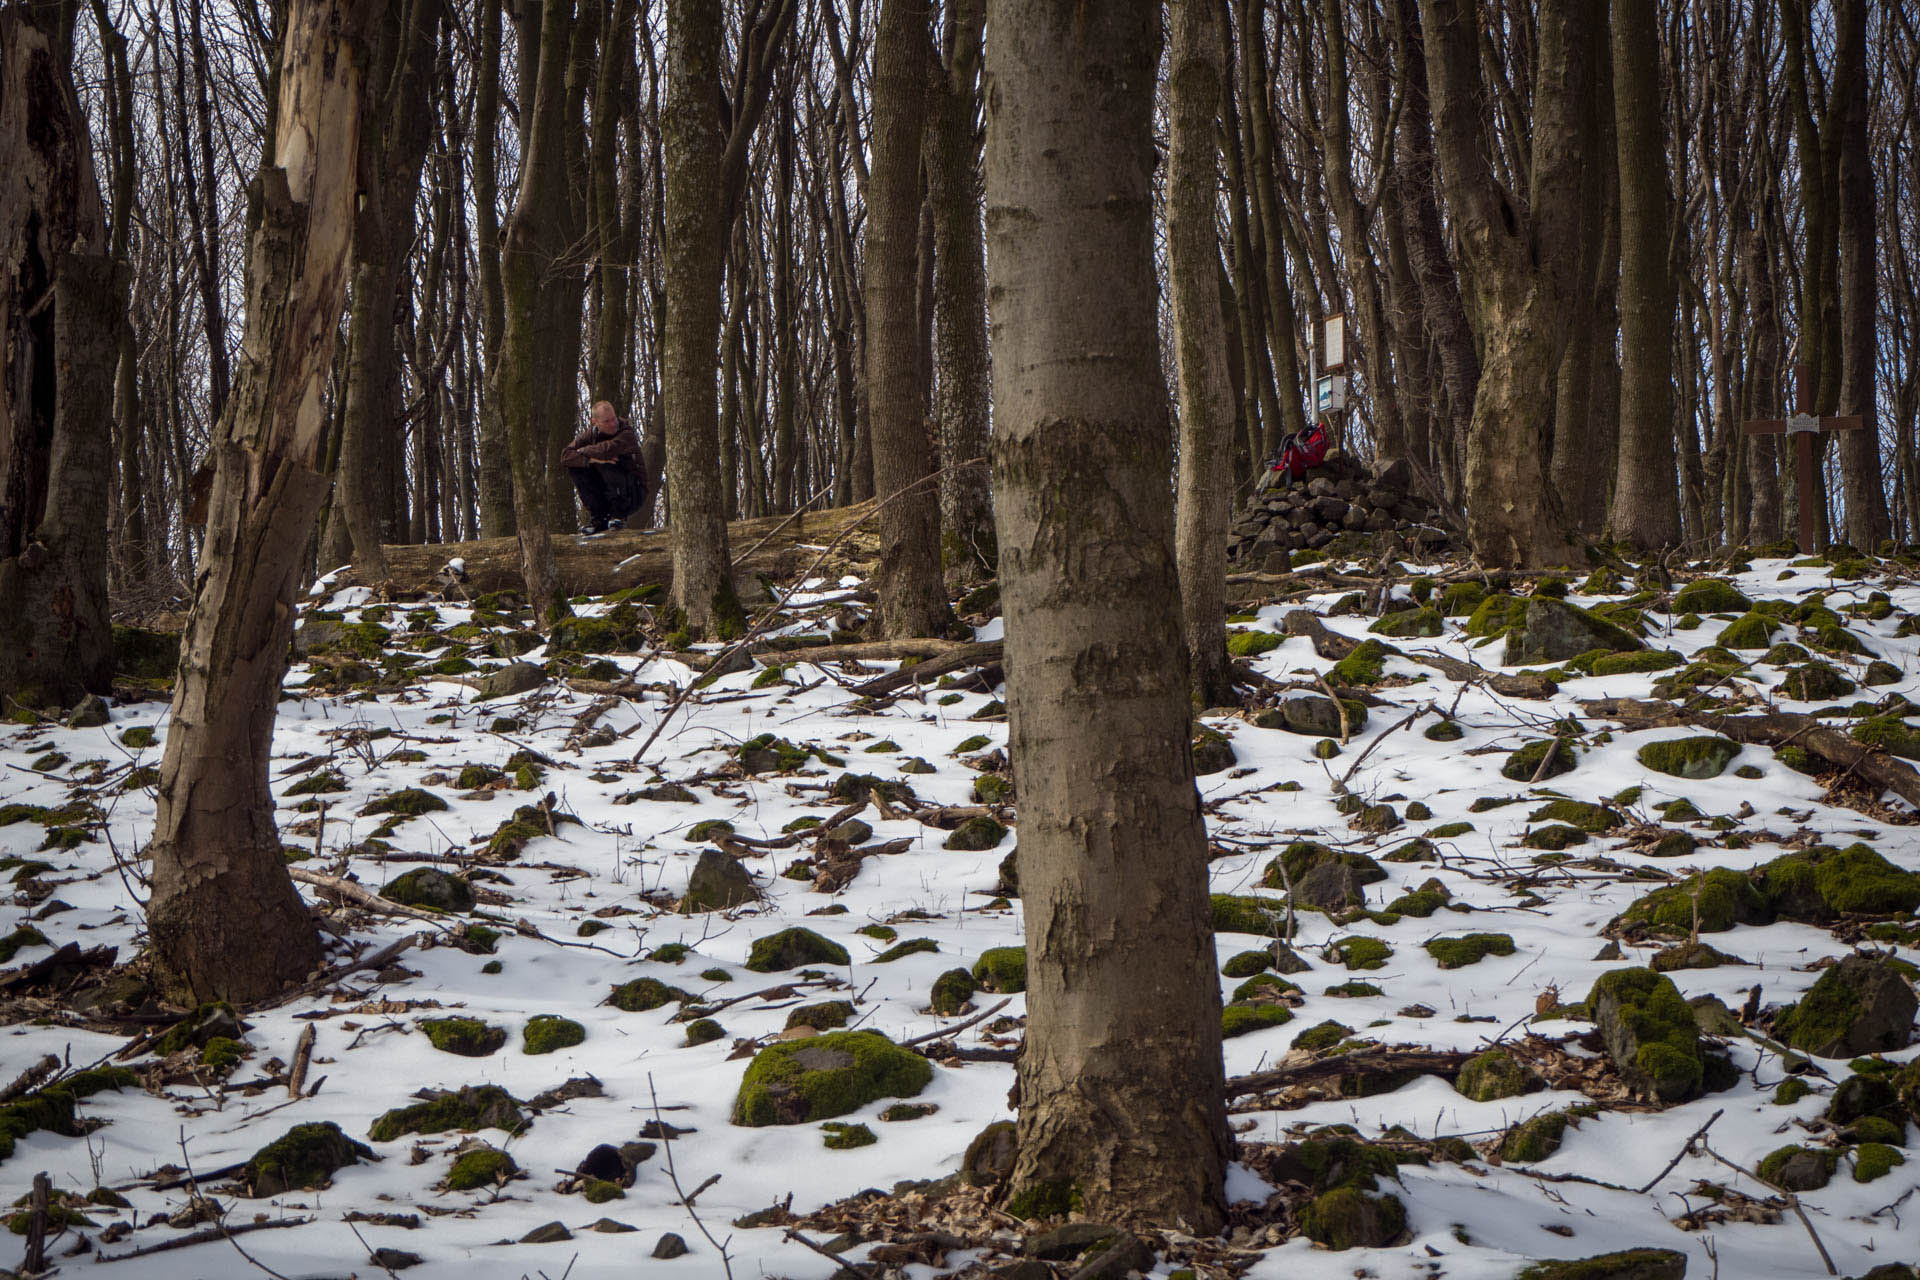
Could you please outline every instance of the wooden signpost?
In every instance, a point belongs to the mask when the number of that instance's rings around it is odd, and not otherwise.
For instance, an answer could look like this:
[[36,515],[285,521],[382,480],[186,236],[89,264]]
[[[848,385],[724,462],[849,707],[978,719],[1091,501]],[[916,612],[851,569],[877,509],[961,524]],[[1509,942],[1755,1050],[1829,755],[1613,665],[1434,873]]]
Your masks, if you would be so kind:
[[1795,366],[1796,398],[1795,412],[1785,418],[1755,420],[1742,423],[1743,433],[1751,435],[1786,434],[1794,439],[1799,517],[1798,542],[1802,555],[1814,554],[1815,504],[1813,439],[1816,434],[1858,429],[1865,425],[1860,415],[1818,416],[1813,415],[1814,392],[1811,368],[1801,362]]

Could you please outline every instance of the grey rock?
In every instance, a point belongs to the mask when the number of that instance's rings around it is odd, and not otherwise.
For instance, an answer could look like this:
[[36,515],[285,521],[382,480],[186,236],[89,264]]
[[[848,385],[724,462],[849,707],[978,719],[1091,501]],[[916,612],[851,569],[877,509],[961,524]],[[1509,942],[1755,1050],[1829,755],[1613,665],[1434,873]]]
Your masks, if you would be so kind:
[[716,849],[706,849],[701,851],[689,881],[688,888],[677,909],[684,914],[725,910],[756,901],[761,897],[751,874],[734,858]]
[[[1849,955],[1823,973],[1793,1012],[1783,1017],[1776,1029],[1794,1047],[1822,1057],[1848,1057],[1903,1049],[1912,1043],[1915,1015],[1920,1002],[1911,986],[1894,969],[1869,956]],[[1835,1027],[1831,1010],[1844,1010],[1844,1025]]]
[[67,719],[67,727],[74,728],[97,727],[109,724],[109,715],[107,705],[103,699],[95,694],[87,694],[77,703]]
[[827,838],[844,842],[851,846],[861,844],[872,838],[873,832],[872,826],[859,818],[851,818],[840,824],[827,833]]
[[1412,471],[1406,459],[1397,459],[1380,471],[1373,481],[1378,488],[1402,491],[1408,490],[1412,483]]
[[1528,600],[1522,624],[1508,632],[1502,662],[1507,665],[1561,662],[1592,650],[1627,651],[1644,649],[1644,645],[1629,633],[1560,600],[1549,597],[1533,597]]
[[421,1255],[404,1250],[388,1247],[384,1247],[373,1250],[371,1257],[373,1264],[385,1270],[397,1272],[419,1264],[423,1262]]
[[535,1228],[519,1239],[519,1243],[541,1244],[565,1241],[573,1238],[571,1231],[558,1221],[553,1221]]
[[297,627],[292,638],[292,649],[295,656],[303,659],[337,641],[342,631],[342,624],[336,620],[323,618],[307,618]]
[[650,1255],[653,1259],[668,1260],[684,1256],[689,1252],[689,1247],[683,1237],[676,1233],[666,1232],[660,1237]]
[[[1321,737],[1338,737],[1341,732],[1340,708],[1330,699],[1322,696],[1307,696],[1283,700],[1277,706],[1256,716],[1255,725],[1266,728],[1278,728],[1306,736]],[[1354,701],[1347,706],[1349,728],[1356,732],[1366,724],[1366,713],[1363,706]]]
[[1826,1186],[1831,1181],[1832,1167],[1829,1156],[1822,1152],[1803,1148],[1789,1157],[1774,1170],[1771,1179],[1772,1184],[1785,1190],[1797,1192],[1816,1190]]
[[604,1217],[588,1225],[585,1229],[595,1232],[609,1234],[637,1232],[638,1228],[607,1217]]
[[543,667],[534,663],[513,662],[492,671],[482,679],[477,687],[476,700],[486,700],[525,693],[546,683],[547,676]]
[[1145,1242],[1130,1233],[1122,1233],[1114,1242],[1096,1254],[1072,1274],[1071,1280],[1119,1280],[1131,1274],[1149,1272],[1154,1264],[1154,1255]]

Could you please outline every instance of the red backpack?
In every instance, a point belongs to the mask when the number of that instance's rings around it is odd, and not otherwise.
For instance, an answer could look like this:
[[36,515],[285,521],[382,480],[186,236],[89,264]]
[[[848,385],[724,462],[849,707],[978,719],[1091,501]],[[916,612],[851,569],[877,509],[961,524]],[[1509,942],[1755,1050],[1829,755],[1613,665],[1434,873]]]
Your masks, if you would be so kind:
[[1279,474],[1275,480],[1296,481],[1303,479],[1308,470],[1323,464],[1329,444],[1324,424],[1315,422],[1301,432],[1289,434],[1283,438],[1277,458],[1270,463],[1271,470]]

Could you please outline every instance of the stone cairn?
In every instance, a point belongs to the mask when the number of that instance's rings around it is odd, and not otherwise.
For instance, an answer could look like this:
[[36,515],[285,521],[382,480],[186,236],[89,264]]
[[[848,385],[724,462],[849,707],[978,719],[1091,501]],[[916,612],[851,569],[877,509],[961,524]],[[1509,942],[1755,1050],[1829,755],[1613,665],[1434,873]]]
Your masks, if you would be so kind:
[[1305,480],[1255,493],[1229,531],[1228,558],[1235,566],[1283,573],[1288,567],[1287,552],[1321,549],[1343,533],[1399,532],[1423,551],[1436,551],[1448,541],[1430,503],[1412,491],[1412,473],[1405,461],[1397,461],[1372,474],[1365,465],[1340,449],[1330,450],[1322,465],[1309,471]]

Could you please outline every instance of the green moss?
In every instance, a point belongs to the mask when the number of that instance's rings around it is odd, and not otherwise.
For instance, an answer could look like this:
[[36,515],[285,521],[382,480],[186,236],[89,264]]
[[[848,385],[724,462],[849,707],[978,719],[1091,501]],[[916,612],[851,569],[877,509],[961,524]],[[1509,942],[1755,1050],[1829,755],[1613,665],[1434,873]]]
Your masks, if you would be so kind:
[[1070,1180],[1055,1179],[1029,1184],[1008,1197],[1003,1210],[1012,1216],[1028,1221],[1062,1218],[1082,1208],[1082,1197]]
[[379,797],[368,804],[361,812],[366,815],[381,814],[391,814],[401,818],[411,818],[430,812],[446,810],[449,806],[445,800],[429,791],[419,788],[404,788]]
[[1801,1077],[1787,1077],[1776,1088],[1772,1098],[1773,1105],[1792,1105],[1811,1091],[1811,1086]]
[[1556,799],[1529,813],[1528,821],[1533,823],[1550,822],[1569,824],[1586,833],[1602,833],[1623,825],[1625,820],[1620,814],[1606,806],[1567,799]]
[[750,774],[773,773],[790,773],[804,766],[810,754],[808,750],[770,733],[764,733],[749,739],[737,748],[735,755],[743,770]]
[[1668,1250],[1643,1248],[1624,1251],[1583,1259],[1537,1263],[1523,1270],[1515,1280],[1632,1280],[1659,1275],[1684,1275],[1686,1264],[1685,1256]]
[[517,1133],[526,1123],[515,1100],[497,1085],[466,1086],[429,1100],[387,1111],[375,1120],[369,1131],[372,1141],[386,1142],[411,1133],[428,1134],[452,1131],[471,1132],[486,1128],[497,1128]]
[[1722,867],[1645,895],[1620,916],[1622,922],[1638,930],[1678,937],[1690,935],[1695,928],[1697,895],[1699,932],[1724,932],[1738,923],[1765,923],[1774,915],[1766,898],[1747,875]]
[[1258,936],[1277,936],[1287,917],[1287,903],[1281,899],[1256,896],[1215,894],[1210,896],[1212,924],[1216,933],[1237,933]]
[[1275,1003],[1258,1002],[1245,1004],[1237,1003],[1228,1004],[1222,1011],[1222,1038],[1233,1038],[1269,1027],[1283,1025],[1291,1021],[1294,1015],[1286,1005]]
[[1893,1168],[1906,1162],[1904,1155],[1892,1145],[1879,1142],[1863,1142],[1853,1150],[1854,1160],[1853,1181],[1861,1183],[1871,1182],[1890,1173]]
[[693,998],[689,993],[652,978],[639,978],[614,987],[608,1002],[617,1008],[629,1012],[649,1012],[670,1002],[687,1002]]
[[830,1000],[802,1005],[791,1010],[784,1025],[789,1029],[800,1025],[823,1031],[845,1027],[855,1012],[853,1002],[845,1000]]
[[1752,608],[1753,602],[1730,583],[1718,578],[1702,578],[1688,584],[1675,595],[1672,602],[1672,613],[1744,613]]
[[1334,1047],[1353,1034],[1353,1028],[1333,1020],[1328,1020],[1295,1034],[1293,1048],[1311,1051],[1323,1050]]
[[288,786],[284,793],[287,797],[345,792],[349,788],[345,780],[338,772],[330,770],[319,770]]
[[1898,757],[1910,760],[1920,760],[1920,734],[1897,713],[1871,716],[1857,724],[1851,731],[1853,737],[1864,744],[1881,748]]
[[796,926],[753,941],[745,967],[759,973],[787,971],[809,965],[826,965],[845,966],[851,964],[851,957],[844,947],[811,930]]
[[1503,777],[1523,783],[1557,777],[1573,770],[1576,764],[1573,747],[1561,738],[1532,740],[1510,754],[1500,770]]
[[1352,999],[1378,997],[1384,994],[1383,990],[1375,984],[1358,980],[1350,980],[1343,983],[1328,986],[1324,991],[1325,995],[1332,998],[1341,998]]
[[1367,1195],[1353,1187],[1341,1187],[1316,1197],[1301,1211],[1300,1224],[1303,1234],[1318,1244],[1333,1250],[1383,1246],[1398,1238],[1406,1229],[1405,1207],[1397,1197],[1389,1195]]
[[804,1123],[843,1115],[882,1097],[915,1097],[932,1079],[932,1069],[927,1060],[872,1031],[841,1031],[801,1040],[776,1043],[763,1048],[746,1070],[734,1108],[733,1122],[745,1126]]
[[735,834],[732,822],[722,819],[708,819],[695,823],[685,834],[684,839],[689,842],[698,843],[714,840],[718,836]]
[[990,948],[982,953],[973,967],[972,976],[980,986],[1000,994],[1018,993],[1025,990],[1027,979],[1025,946]]
[[1832,911],[1844,914],[1908,914],[1920,908],[1920,874],[1901,870],[1864,843],[1856,843],[1820,859],[1814,868],[1814,884],[1822,899]]
[[726,1034],[724,1028],[712,1018],[701,1018],[688,1023],[685,1030],[685,1042],[687,1046],[695,1046],[723,1038]]
[[836,779],[830,791],[831,798],[838,801],[864,800],[873,792],[878,792],[888,803],[900,803],[911,802],[916,798],[910,786],[903,781],[883,779],[873,775],[846,773]]
[[897,944],[874,957],[872,963],[889,963],[914,954],[935,953],[939,950],[938,944],[931,938],[916,938]]
[[1264,950],[1241,951],[1231,957],[1222,965],[1221,972],[1226,976],[1232,978],[1246,978],[1262,972],[1272,966],[1272,955]]
[[1585,843],[1589,839],[1588,834],[1577,827],[1561,824],[1554,824],[1534,829],[1526,833],[1521,842],[1524,847],[1541,850],[1558,851]]
[[1683,666],[1683,660],[1677,653],[1661,650],[1641,650],[1643,651],[1607,653],[1594,658],[1591,674],[1601,676],[1648,673]]
[[20,949],[30,946],[50,946],[51,944],[44,934],[30,925],[20,925],[11,934],[0,938],[0,964],[10,963]]
[[1464,731],[1457,722],[1450,720],[1442,720],[1430,726],[1424,731],[1424,737],[1431,741],[1447,742],[1458,741],[1464,736]]
[[1369,936],[1355,935],[1334,940],[1328,944],[1327,950],[1333,958],[1350,970],[1369,970],[1382,968],[1393,954],[1393,949],[1383,940]]
[[1504,1050],[1495,1048],[1488,1050],[1469,1060],[1461,1069],[1455,1083],[1456,1090],[1473,1101],[1486,1102],[1522,1095],[1541,1087],[1538,1077]]
[[1448,903],[1449,896],[1444,889],[1422,888],[1404,894],[1388,903],[1383,910],[1387,915],[1428,918]]
[[505,1044],[506,1030],[475,1018],[462,1017],[427,1018],[418,1024],[434,1048],[446,1053],[468,1057],[489,1056]]
[[445,1181],[447,1189],[455,1191],[477,1190],[503,1184],[520,1171],[517,1162],[505,1151],[485,1145],[467,1150],[455,1158]]
[[1279,1001],[1289,994],[1298,993],[1301,989],[1295,984],[1274,974],[1258,974],[1237,985],[1231,996],[1230,1003],[1241,1004]]
[[1814,1168],[1812,1184],[1782,1189],[1805,1190],[1825,1186],[1830,1178],[1837,1157],[1833,1152],[1792,1144],[1777,1148],[1762,1158],[1755,1169],[1761,1180],[1776,1186],[1783,1186],[1780,1180],[1787,1165],[1798,1157],[1809,1157],[1798,1162],[1798,1167],[1805,1169],[1811,1164]]
[[942,973],[933,983],[930,993],[930,1007],[936,1015],[947,1017],[957,1016],[971,999],[976,989],[976,983],[971,973],[964,969],[956,968]]
[[[1705,1067],[1699,1044],[1699,1030],[1696,1016],[1671,979],[1644,967],[1612,970],[1597,979],[1586,1005],[1606,1030],[1606,1006],[1614,1010],[1612,1025],[1623,1034],[1618,1040],[1609,1034],[1609,1052],[1627,1082],[1669,1102],[1698,1094]],[[1631,1061],[1621,1061],[1616,1052],[1632,1049]]]
[[1718,777],[1739,753],[1740,745],[1728,739],[1713,735],[1699,735],[1649,743],[1638,749],[1637,758],[1643,766],[1666,775],[1695,780]]
[[1526,600],[1503,593],[1484,596],[1479,604],[1475,606],[1464,627],[1465,636],[1490,640],[1505,634],[1509,628],[1524,624]]
[[1384,678],[1384,658],[1398,651],[1376,640],[1367,640],[1354,649],[1347,657],[1336,663],[1328,673],[1328,681],[1333,684],[1354,687],[1374,685]]
[[1228,633],[1227,646],[1230,655],[1237,657],[1254,657],[1277,648],[1284,642],[1284,638],[1271,632],[1254,630],[1235,630]]
[[586,1037],[586,1030],[580,1022],[554,1015],[535,1015],[526,1022],[522,1030],[523,1055],[541,1055],[580,1044]]
[[1457,937],[1442,937],[1431,939],[1423,945],[1441,969],[1456,969],[1477,963],[1487,955],[1506,956],[1514,954],[1516,949],[1512,937],[1503,933],[1471,933]]
[[1582,1109],[1542,1113],[1509,1129],[1500,1142],[1497,1152],[1503,1163],[1531,1163],[1546,1159],[1557,1151],[1562,1143],[1567,1127],[1582,1114],[1592,1114]]
[[1770,647],[1773,635],[1780,625],[1775,619],[1756,609],[1748,612],[1722,629],[1717,638],[1718,647],[1730,650],[1750,651],[1765,650]]
[[848,1150],[872,1145],[877,1142],[877,1137],[867,1125],[836,1122],[827,1122],[821,1126],[824,1146],[832,1150]]
[[218,1036],[211,1039],[203,1046],[200,1057],[200,1065],[219,1071],[225,1071],[239,1064],[243,1057],[243,1045],[238,1041],[228,1037]]
[[1441,613],[1430,607],[1421,607],[1384,614],[1369,626],[1369,631],[1376,634],[1399,638],[1412,637],[1438,637],[1445,631]]
[[978,815],[969,818],[947,836],[943,844],[944,849],[955,851],[984,851],[994,849],[1007,834],[1007,827],[990,816]]

